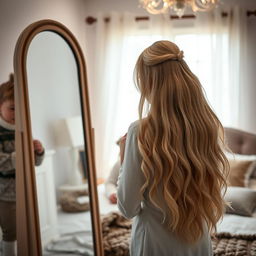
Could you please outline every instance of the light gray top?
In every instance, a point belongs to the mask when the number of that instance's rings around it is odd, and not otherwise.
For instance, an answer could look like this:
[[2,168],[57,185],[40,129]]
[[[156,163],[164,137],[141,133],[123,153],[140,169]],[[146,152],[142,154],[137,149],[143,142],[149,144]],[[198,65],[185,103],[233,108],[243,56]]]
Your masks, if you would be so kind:
[[144,192],[144,200],[140,194],[141,187],[144,183],[144,177],[140,167],[142,159],[138,149],[137,138],[137,133],[138,121],[130,125],[127,136],[125,150],[124,160],[120,170],[118,181],[117,197],[118,199],[118,207],[122,214],[127,218],[133,218],[131,242],[130,249],[130,255],[135,256],[209,256],[213,255],[210,236],[207,231],[205,233],[200,241],[194,246],[186,244],[178,239],[173,232],[169,231],[163,223],[162,225],[163,218],[162,213],[150,203],[147,190]]

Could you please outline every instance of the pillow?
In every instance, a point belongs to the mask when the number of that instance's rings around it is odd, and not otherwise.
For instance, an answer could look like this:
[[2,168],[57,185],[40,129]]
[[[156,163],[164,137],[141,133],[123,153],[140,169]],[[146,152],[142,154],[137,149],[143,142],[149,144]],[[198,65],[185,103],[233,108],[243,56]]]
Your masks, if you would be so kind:
[[235,187],[228,187],[226,193],[224,197],[225,201],[231,203],[231,208],[230,206],[226,206],[226,213],[234,214],[238,215],[247,216],[252,216],[254,211],[256,207],[256,191],[249,188]]
[[225,152],[226,157],[229,159],[244,160],[256,160],[256,155],[249,155],[237,154],[230,152]]
[[251,174],[251,166],[254,165],[254,161],[229,160],[230,168],[230,172],[228,176],[228,186],[249,187],[248,186],[249,182],[249,178]]
[[249,182],[248,187],[252,189],[256,190],[256,179],[254,178],[255,179],[250,179]]
[[229,153],[225,153],[229,161],[230,165],[230,173],[228,178],[228,182],[230,186],[244,186],[248,187],[251,179],[255,179],[256,177],[256,155],[242,155]]

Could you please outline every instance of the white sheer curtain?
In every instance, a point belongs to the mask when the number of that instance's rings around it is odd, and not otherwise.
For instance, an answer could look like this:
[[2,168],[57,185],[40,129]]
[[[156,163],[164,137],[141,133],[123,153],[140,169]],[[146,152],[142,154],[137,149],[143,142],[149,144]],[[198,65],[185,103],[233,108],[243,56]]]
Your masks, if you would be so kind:
[[247,74],[246,71],[246,61],[247,57],[246,52],[247,40],[247,36],[246,21],[247,23],[246,11],[237,6],[236,6],[231,9],[226,11],[227,15],[223,15],[222,11],[218,9],[213,13],[199,14],[196,20],[195,29],[199,31],[198,36],[201,37],[205,37],[206,47],[202,44],[204,40],[199,40],[197,47],[198,51],[201,51],[201,49],[208,48],[204,54],[207,59],[207,66],[194,73],[198,74],[205,89],[209,101],[224,126],[228,126],[242,128],[240,121],[242,120],[243,110],[243,104],[244,98],[242,92],[242,88],[246,81]]
[[105,15],[98,14],[95,28],[95,42],[94,46],[95,52],[93,86],[93,95],[91,103],[92,107],[93,123],[95,130],[96,154],[96,166],[99,177],[106,177],[111,167],[117,158],[119,149],[115,144],[116,140],[127,131],[129,124],[138,118],[137,110],[139,98],[139,94],[136,90],[133,81],[133,71],[136,60],[141,51],[155,41],[165,39],[176,42],[184,52],[186,61],[193,71],[199,78],[204,88],[209,102],[225,126],[239,127],[239,120],[241,113],[241,86],[244,82],[245,72],[241,72],[245,68],[244,58],[246,31],[245,13],[238,7],[228,11],[228,17],[222,17],[220,9],[212,13],[199,14],[195,20],[170,20],[168,16],[150,16],[149,20],[135,22],[135,15],[127,13],[123,14],[113,12],[109,17],[109,22],[104,21]]
[[119,137],[126,133],[130,123],[138,119],[138,110],[139,94],[136,90],[133,80],[133,70],[137,59],[142,50],[157,40],[162,39],[163,35],[167,35],[171,27],[171,23],[167,16],[161,16],[147,21],[135,22],[135,15],[128,13],[123,14],[117,13],[111,13],[109,17],[109,22],[105,22],[105,17],[102,13],[97,15],[97,23],[95,27],[96,36],[95,37],[95,49],[94,72],[92,92],[93,97],[91,102],[92,108],[92,118],[95,131],[96,165],[98,177],[106,177],[113,163],[117,160],[119,149],[115,143]]

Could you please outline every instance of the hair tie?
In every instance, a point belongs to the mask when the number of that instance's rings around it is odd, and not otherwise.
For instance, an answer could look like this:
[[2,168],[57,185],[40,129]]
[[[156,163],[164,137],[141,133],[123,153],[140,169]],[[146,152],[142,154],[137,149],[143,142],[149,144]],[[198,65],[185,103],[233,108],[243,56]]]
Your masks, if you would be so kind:
[[184,53],[185,52],[181,51],[177,54],[177,58],[179,61],[183,59],[184,55]]

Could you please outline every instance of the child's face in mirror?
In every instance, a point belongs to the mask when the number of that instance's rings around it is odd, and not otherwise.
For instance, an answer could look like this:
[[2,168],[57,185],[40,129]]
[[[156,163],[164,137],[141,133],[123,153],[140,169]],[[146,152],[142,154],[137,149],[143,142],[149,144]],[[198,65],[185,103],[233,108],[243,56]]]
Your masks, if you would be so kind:
[[7,100],[3,102],[0,106],[0,114],[3,119],[8,123],[13,124],[15,124],[15,108],[14,101],[12,100]]

